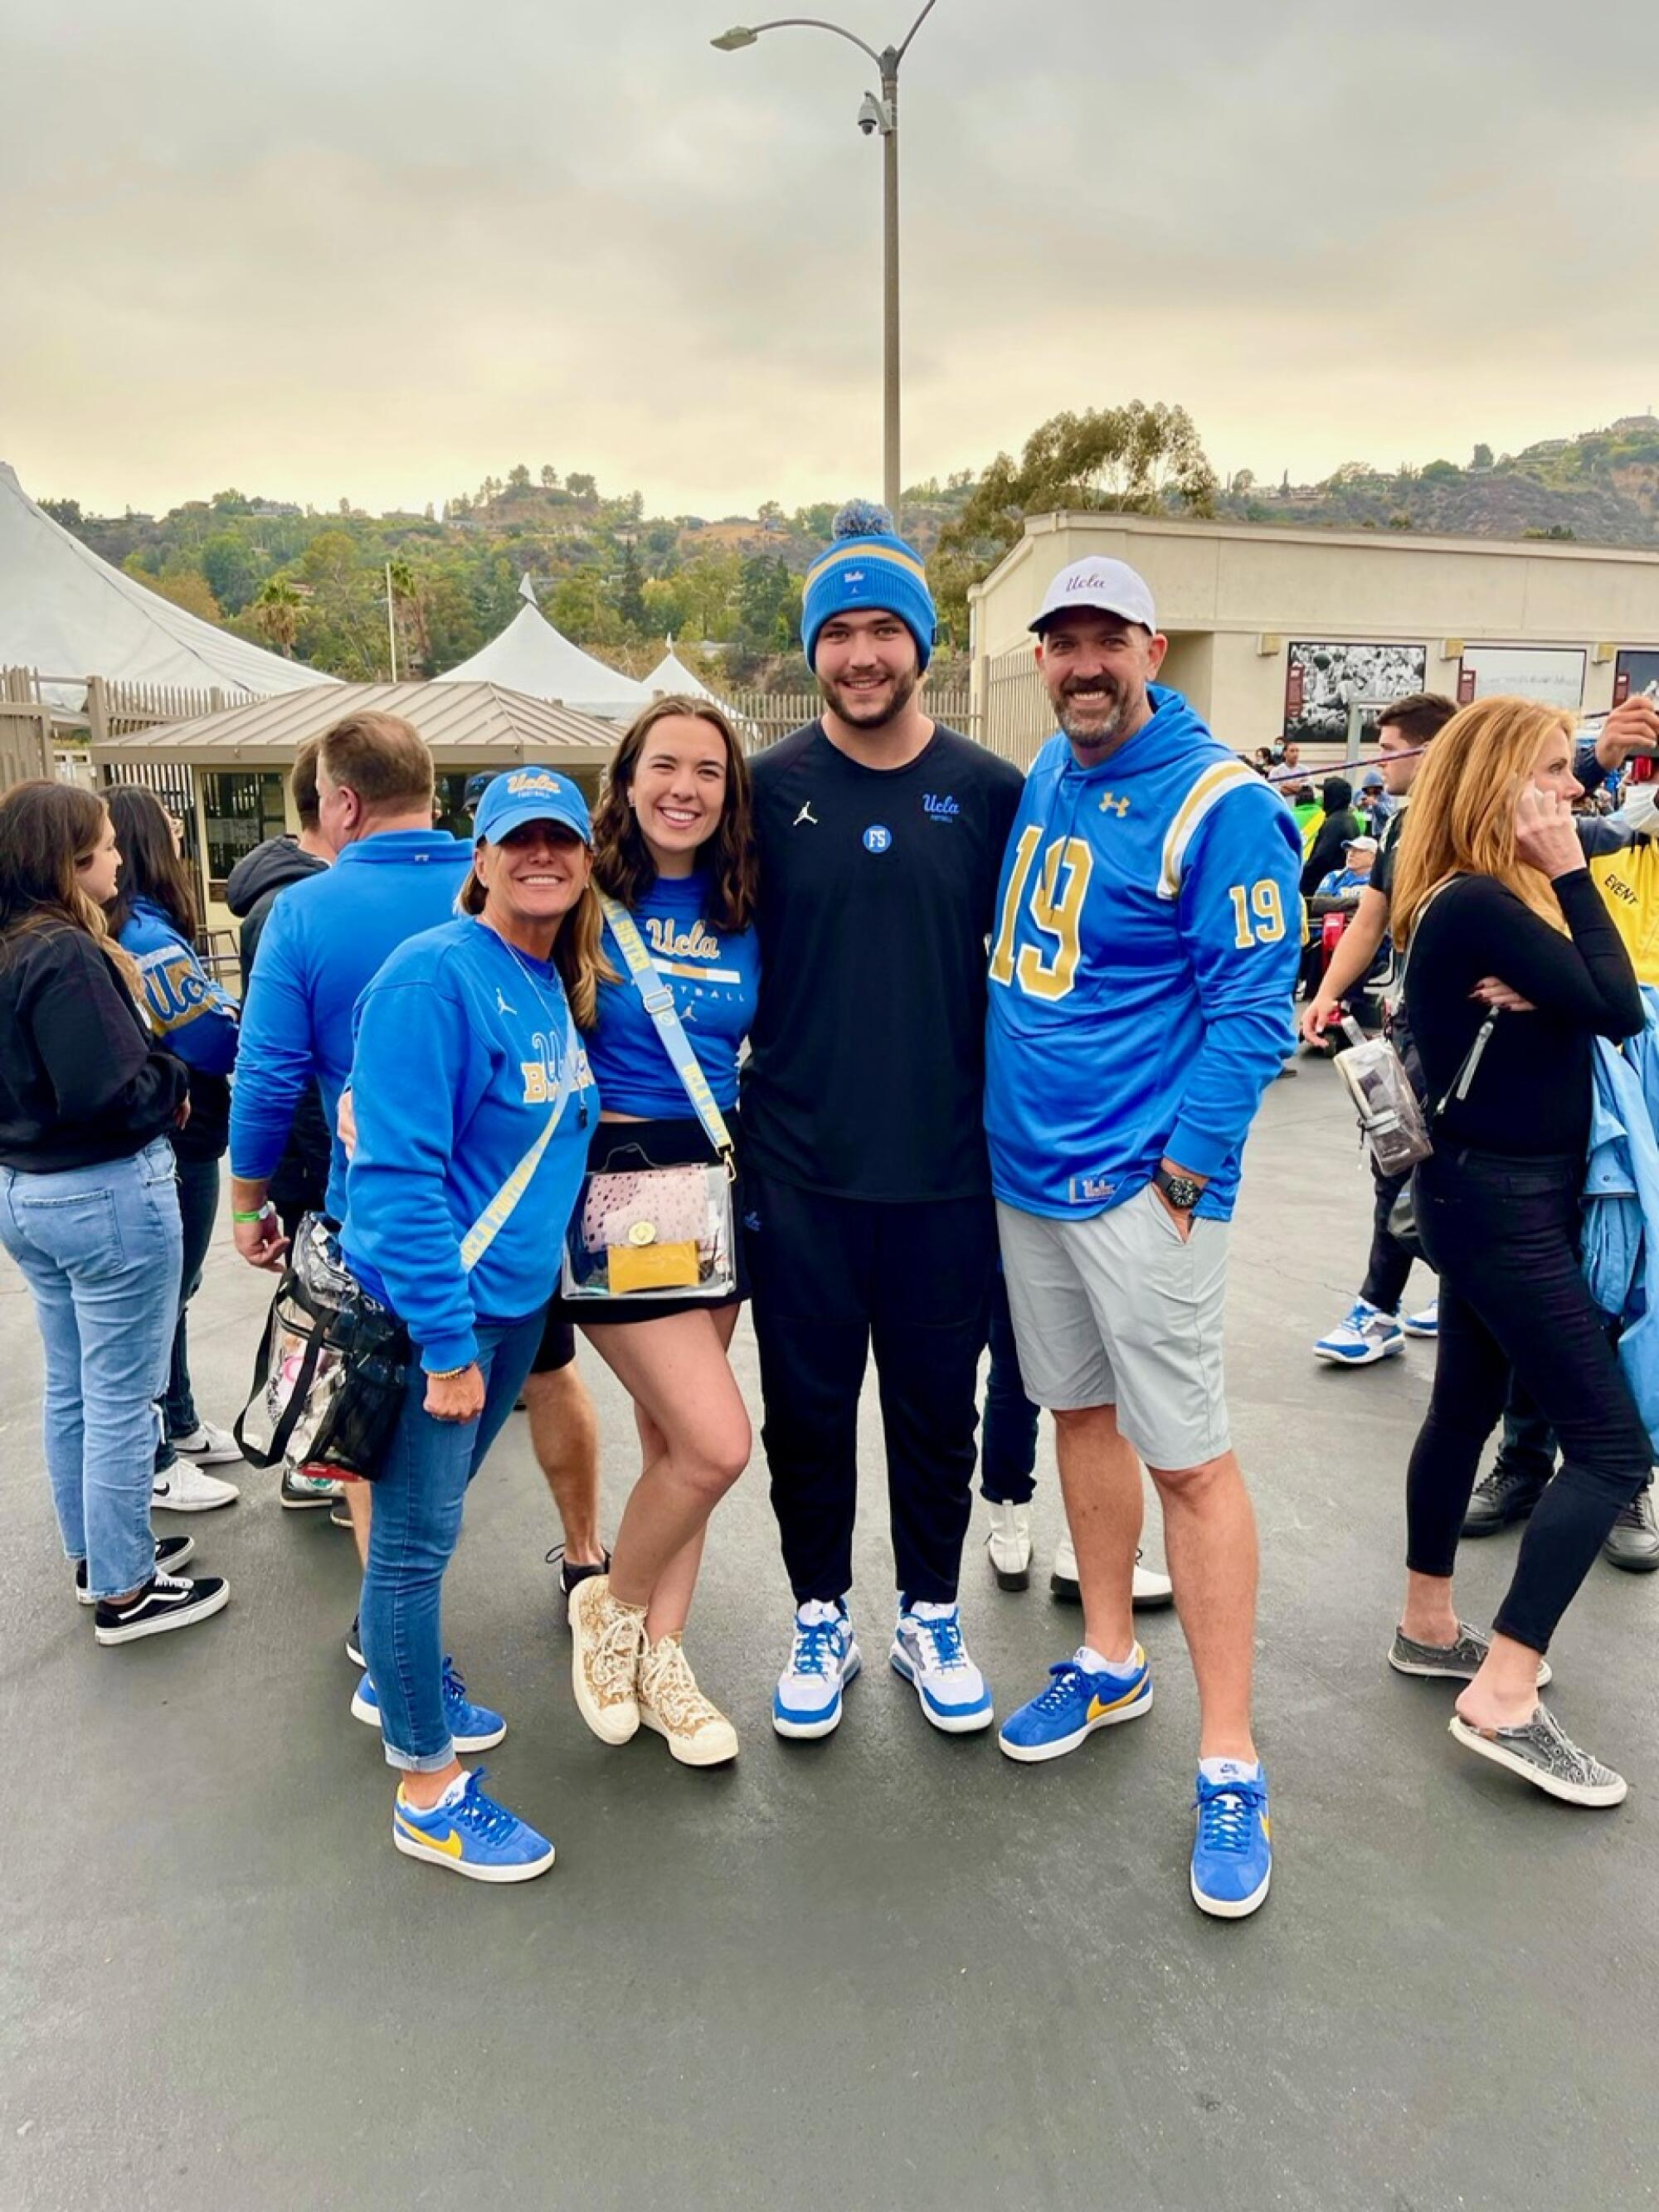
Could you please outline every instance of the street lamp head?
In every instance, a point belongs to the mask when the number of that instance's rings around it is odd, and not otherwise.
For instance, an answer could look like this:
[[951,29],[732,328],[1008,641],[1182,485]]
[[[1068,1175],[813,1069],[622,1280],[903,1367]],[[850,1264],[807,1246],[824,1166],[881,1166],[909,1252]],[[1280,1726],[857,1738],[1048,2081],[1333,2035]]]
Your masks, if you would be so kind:
[[738,25],[714,38],[710,43],[716,50],[730,52],[751,46],[758,41],[758,32],[746,26]]

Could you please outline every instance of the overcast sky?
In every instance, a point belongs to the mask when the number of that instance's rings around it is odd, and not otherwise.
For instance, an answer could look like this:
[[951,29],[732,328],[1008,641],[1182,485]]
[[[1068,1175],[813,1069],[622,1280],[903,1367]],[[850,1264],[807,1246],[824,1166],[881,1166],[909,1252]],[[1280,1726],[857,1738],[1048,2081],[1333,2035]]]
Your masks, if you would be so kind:
[[[0,448],[35,496],[75,495],[89,508],[155,510],[227,487],[318,504],[423,505],[523,461],[642,491],[648,511],[720,514],[880,486],[880,148],[854,128],[870,64],[823,33],[782,30],[732,56],[708,45],[744,0],[0,0]],[[904,65],[905,480],[982,464],[1055,410],[1142,398],[1184,403],[1217,468],[1311,479],[1346,460],[1466,459],[1478,438],[1502,451],[1658,404],[1659,9],[1648,1],[1348,0],[1185,0],[1153,10],[1113,0],[939,0]],[[921,0],[828,0],[841,20],[878,46],[901,35]]]

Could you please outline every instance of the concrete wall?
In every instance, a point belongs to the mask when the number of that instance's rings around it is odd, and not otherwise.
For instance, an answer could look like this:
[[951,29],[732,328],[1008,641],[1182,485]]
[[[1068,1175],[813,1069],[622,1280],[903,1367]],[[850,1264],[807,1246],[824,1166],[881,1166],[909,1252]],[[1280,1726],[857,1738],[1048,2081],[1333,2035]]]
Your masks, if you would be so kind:
[[1425,647],[1426,687],[1455,696],[1462,646],[1482,642],[1582,647],[1586,653],[1585,712],[1611,704],[1616,648],[1659,647],[1659,555],[1624,549],[1181,523],[1125,515],[1058,514],[1028,519],[1024,537],[971,595],[975,691],[982,690],[988,662],[1030,647],[1027,628],[1053,575],[1074,560],[1101,555],[1127,561],[1146,578],[1171,644],[1167,675],[1227,741],[1243,749],[1272,740],[1282,728],[1289,644],[1293,641],[1404,642]]

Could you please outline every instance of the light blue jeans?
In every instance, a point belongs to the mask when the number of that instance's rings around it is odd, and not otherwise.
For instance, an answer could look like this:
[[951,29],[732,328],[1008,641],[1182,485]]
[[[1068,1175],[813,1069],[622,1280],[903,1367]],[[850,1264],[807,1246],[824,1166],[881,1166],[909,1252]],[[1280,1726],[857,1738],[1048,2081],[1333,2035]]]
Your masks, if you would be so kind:
[[44,1431],[46,1458],[65,1553],[72,1561],[87,1561],[88,1593],[95,1598],[125,1595],[145,1583],[155,1571],[150,1495],[159,1427],[158,1397],[165,1386],[179,1304],[182,1236],[171,1146],[161,1137],[134,1156],[82,1169],[37,1174],[0,1168],[0,1240],[24,1274],[33,1298],[45,1350]]
[[512,1411],[542,1340],[544,1311],[515,1322],[478,1321],[475,1328],[486,1396],[480,1417],[466,1424],[437,1421],[423,1409],[428,1378],[412,1362],[401,1417],[374,1488],[370,1544],[360,1605],[362,1647],[379,1705],[386,1761],[399,1771],[441,1772],[455,1757],[444,1704],[441,1613],[442,1578],[458,1543],[467,1488]]

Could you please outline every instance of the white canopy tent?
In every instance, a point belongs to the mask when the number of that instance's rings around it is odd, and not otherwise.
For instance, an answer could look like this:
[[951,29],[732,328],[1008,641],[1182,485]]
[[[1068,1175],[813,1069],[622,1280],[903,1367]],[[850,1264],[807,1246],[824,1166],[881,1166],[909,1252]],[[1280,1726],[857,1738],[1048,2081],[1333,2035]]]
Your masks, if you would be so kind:
[[652,699],[651,690],[577,647],[541,614],[528,575],[519,587],[526,604],[505,630],[474,656],[434,679],[441,682],[485,682],[538,698],[556,702],[586,714],[612,721],[629,720]]
[[641,680],[646,690],[653,694],[668,694],[706,699],[725,708],[726,704],[679,659],[675,651],[672,634],[665,641],[666,652],[655,667]]
[[335,681],[319,672],[253,645],[171,603],[101,558],[28,498],[11,466],[0,461],[0,665],[33,668],[44,679],[52,704],[79,710],[86,677],[205,690],[216,688],[235,698],[267,696]]

